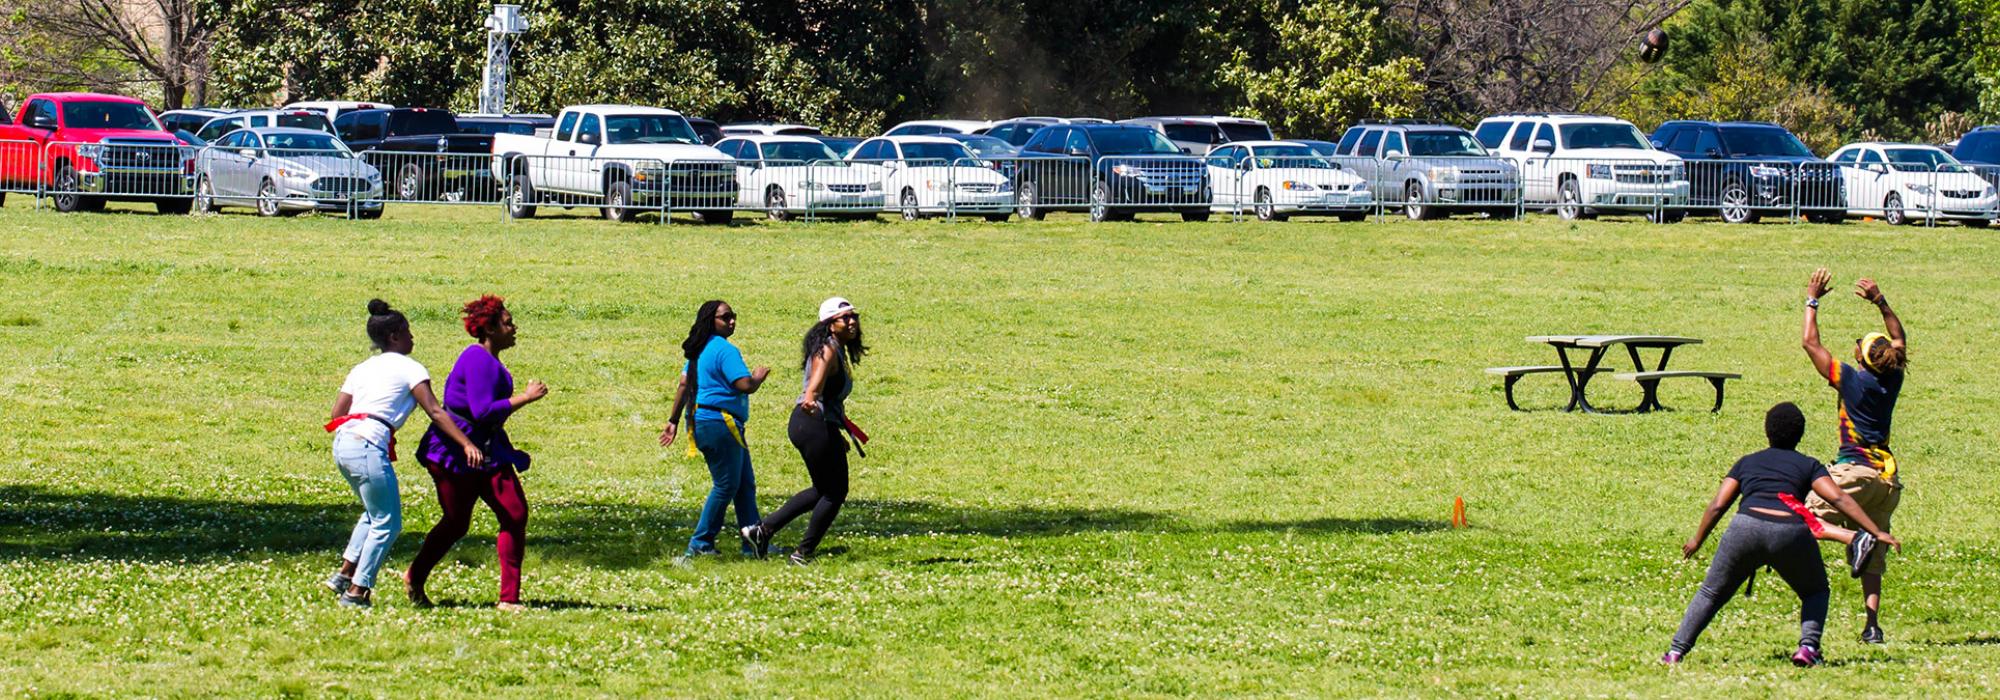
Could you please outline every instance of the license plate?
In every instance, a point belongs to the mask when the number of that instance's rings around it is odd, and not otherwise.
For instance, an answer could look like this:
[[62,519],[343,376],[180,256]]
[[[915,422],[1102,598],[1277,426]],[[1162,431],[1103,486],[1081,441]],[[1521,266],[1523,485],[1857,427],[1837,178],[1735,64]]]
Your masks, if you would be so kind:
[[1330,193],[1323,195],[1323,202],[1330,204],[1343,204],[1347,202],[1349,196],[1344,193]]

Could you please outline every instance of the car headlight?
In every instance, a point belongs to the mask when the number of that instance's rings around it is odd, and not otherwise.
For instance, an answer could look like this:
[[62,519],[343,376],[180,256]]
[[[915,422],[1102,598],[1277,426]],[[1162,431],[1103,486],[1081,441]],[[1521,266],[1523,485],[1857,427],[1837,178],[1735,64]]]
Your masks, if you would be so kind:
[[824,182],[812,181],[805,183],[805,190],[823,192],[829,190],[828,184]]
[[866,184],[866,190],[874,192],[879,192],[884,189],[882,183],[878,181],[872,181]]
[[103,146],[98,144],[84,144],[76,147],[76,153],[83,158],[94,159],[101,157],[103,150]]
[[1990,184],[1983,187],[1981,191],[1981,196],[1983,197],[1995,195],[1995,188]]
[[996,192],[1001,193],[1011,193],[1014,189],[1012,182],[1003,181],[996,186]]
[[379,184],[381,181],[381,176],[378,170],[377,172],[370,172],[366,174],[365,179],[371,184]]
[[1928,196],[1935,194],[1935,188],[1931,185],[1912,182],[1908,184],[1909,189],[1920,194]]
[[1586,173],[1587,177],[1594,179],[1612,179],[1612,169],[1610,165],[1606,164],[1588,164]]
[[1303,182],[1286,180],[1281,183],[1282,188],[1289,191],[1313,191],[1317,188],[1312,184]]
[[1455,183],[1458,179],[1459,172],[1456,168],[1448,167],[1434,167],[1429,169],[1428,173],[1430,178],[1433,182],[1446,183]]
[[1771,166],[1751,166],[1749,169],[1751,174],[1755,177],[1760,178],[1774,178],[1782,176],[1785,172],[1783,168]]
[[1683,181],[1687,180],[1687,175],[1686,164],[1683,162],[1676,162],[1672,164],[1671,175],[1672,179],[1676,181]]
[[1134,165],[1123,164],[1115,165],[1110,169],[1113,173],[1121,176],[1136,177],[1143,175],[1143,170]]

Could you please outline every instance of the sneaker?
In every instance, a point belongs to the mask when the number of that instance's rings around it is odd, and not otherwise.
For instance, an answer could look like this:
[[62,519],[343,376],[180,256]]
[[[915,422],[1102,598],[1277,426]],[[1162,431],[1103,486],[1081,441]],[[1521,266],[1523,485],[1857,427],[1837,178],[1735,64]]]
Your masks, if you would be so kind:
[[740,528],[739,533],[752,556],[761,559],[768,557],[770,549],[771,533],[765,532],[760,523]]
[[791,565],[798,566],[807,566],[810,562],[810,558],[808,554],[800,550],[793,550],[789,555],[788,560]]
[[391,573],[402,582],[405,591],[406,597],[413,606],[420,608],[432,608],[434,604],[420,587],[413,584],[407,572],[403,571],[392,571]]
[[1857,578],[1861,577],[1870,558],[1874,553],[1877,543],[1872,534],[1864,531],[1857,531],[1848,545],[1847,551],[1851,577]]
[[337,594],[344,594],[349,590],[352,584],[352,578],[339,572],[336,572],[323,582],[323,585]]
[[1885,644],[1885,636],[1881,627],[1876,624],[1869,624],[1864,629],[1861,635],[1861,639],[1864,643],[1871,644]]
[[338,599],[338,604],[344,607],[367,608],[372,608],[371,596],[366,594],[358,596],[343,592]]
[[1667,651],[1661,658],[1659,662],[1663,665],[1675,665],[1680,664],[1684,656],[1684,652],[1671,651]]
[[1800,645],[1790,659],[1795,666],[1802,668],[1816,666],[1823,662],[1823,657],[1819,651],[1810,646]]

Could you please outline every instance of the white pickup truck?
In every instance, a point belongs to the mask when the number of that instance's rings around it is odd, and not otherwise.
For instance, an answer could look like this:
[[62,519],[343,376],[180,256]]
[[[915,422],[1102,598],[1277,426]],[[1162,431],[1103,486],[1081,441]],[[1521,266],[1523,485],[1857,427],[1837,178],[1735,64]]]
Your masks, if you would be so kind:
[[534,135],[496,134],[493,141],[493,172],[506,189],[511,217],[532,218],[538,204],[602,207],[605,218],[627,222],[643,211],[657,209],[664,203],[670,210],[692,210],[702,223],[719,224],[730,221],[738,193],[734,161],[719,151],[703,144],[689,122],[675,110],[617,105],[585,105],[563,108],[553,129],[537,130]]

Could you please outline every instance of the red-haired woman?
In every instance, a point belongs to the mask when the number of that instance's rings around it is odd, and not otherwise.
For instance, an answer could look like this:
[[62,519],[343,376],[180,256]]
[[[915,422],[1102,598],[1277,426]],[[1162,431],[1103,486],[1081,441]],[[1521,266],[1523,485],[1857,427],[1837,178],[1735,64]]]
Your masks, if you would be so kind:
[[541,382],[531,382],[517,395],[512,376],[496,355],[515,344],[516,326],[501,297],[486,295],[464,305],[463,326],[476,341],[461,353],[446,379],[443,406],[452,420],[485,454],[484,465],[468,462],[461,447],[441,435],[435,426],[424,435],[417,457],[433,477],[442,512],[440,520],[427,534],[404,579],[410,601],[421,606],[431,604],[424,590],[428,575],[452,546],[466,534],[477,501],[486,501],[498,520],[496,546],[502,578],[497,606],[503,610],[520,610],[519,584],[528,509],[518,475],[530,467],[530,455],[513,447],[503,426],[514,411],[545,396],[548,390]]

